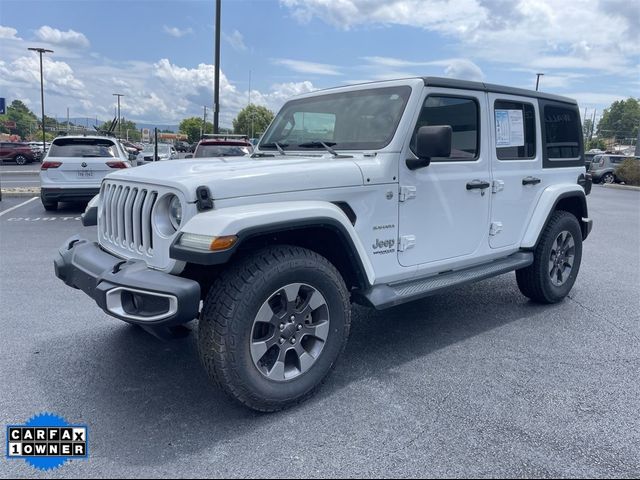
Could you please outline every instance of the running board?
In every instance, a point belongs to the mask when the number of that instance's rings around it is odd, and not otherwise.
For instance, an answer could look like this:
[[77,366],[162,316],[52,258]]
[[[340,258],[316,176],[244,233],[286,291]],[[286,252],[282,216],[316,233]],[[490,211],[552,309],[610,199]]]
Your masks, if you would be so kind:
[[506,258],[462,270],[445,272],[432,276],[391,284],[376,285],[361,294],[370,305],[380,310],[411,301],[434,294],[440,293],[454,287],[468,284],[529,266],[533,263],[534,255],[530,252],[519,252]]

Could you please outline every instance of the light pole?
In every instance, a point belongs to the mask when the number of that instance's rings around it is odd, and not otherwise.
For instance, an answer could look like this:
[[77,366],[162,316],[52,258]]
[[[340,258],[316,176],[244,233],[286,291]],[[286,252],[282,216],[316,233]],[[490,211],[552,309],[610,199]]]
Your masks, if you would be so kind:
[[537,78],[536,79],[536,91],[538,91],[540,77],[545,75],[543,74],[545,73],[536,73]]
[[214,103],[213,122],[214,134],[219,134],[219,112],[220,108],[219,101],[219,84],[220,62],[220,27],[221,5],[221,0],[216,0],[216,16],[215,39],[215,68],[214,91]]
[[46,151],[46,144],[45,121],[45,113],[44,100],[43,77],[43,62],[42,57],[43,53],[53,53],[53,50],[42,48],[29,47],[28,50],[34,51],[39,53],[40,61],[40,69],[41,91],[41,96],[42,118],[42,134],[43,148],[43,152]]
[[122,138],[121,131],[121,126],[120,105],[120,98],[124,96],[124,94],[115,93],[111,95],[118,97],[117,98],[117,110],[118,130],[118,138]]

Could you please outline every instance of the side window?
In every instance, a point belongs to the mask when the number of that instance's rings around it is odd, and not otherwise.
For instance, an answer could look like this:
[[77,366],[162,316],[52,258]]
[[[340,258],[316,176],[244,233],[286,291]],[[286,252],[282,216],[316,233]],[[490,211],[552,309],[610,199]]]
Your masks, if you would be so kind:
[[425,100],[410,143],[411,150],[415,153],[417,133],[420,127],[427,126],[450,125],[452,129],[452,143],[451,156],[447,158],[433,158],[431,162],[444,161],[472,161],[478,158],[479,150],[479,106],[475,99],[469,98],[434,95],[430,95]]
[[535,111],[533,105],[528,103],[499,100],[496,100],[494,106],[495,131],[496,139],[496,154],[498,159],[503,160],[509,160],[530,159],[535,158],[536,152],[536,142]]
[[551,160],[558,159],[574,159],[580,157],[580,141],[581,135],[580,122],[577,109],[554,105],[546,105],[544,108],[544,114],[543,118],[544,122],[546,157]]

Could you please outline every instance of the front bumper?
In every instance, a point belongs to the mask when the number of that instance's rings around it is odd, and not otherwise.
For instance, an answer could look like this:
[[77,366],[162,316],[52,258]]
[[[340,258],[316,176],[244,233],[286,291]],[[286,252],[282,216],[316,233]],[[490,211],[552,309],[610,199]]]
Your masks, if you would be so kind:
[[198,316],[200,301],[200,285],[194,281],[150,269],[144,261],[138,260],[125,261],[102,250],[97,243],[85,240],[76,235],[68,239],[60,249],[54,263],[56,276],[72,287],[83,291],[93,299],[108,314],[127,322],[147,326],[173,326],[187,323]]

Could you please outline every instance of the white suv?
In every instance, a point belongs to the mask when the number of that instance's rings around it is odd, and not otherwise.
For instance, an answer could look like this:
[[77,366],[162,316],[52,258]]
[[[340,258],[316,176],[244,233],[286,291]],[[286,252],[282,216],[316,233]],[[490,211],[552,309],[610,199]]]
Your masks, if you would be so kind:
[[125,152],[119,142],[113,138],[101,136],[66,136],[56,138],[52,143],[42,163],[40,174],[42,204],[46,210],[56,210],[59,201],[88,201],[99,192],[101,183],[106,175],[116,170],[131,167],[130,155]]
[[108,314],[161,335],[198,317],[198,345],[203,366],[213,380],[238,401],[254,409],[274,412],[310,397],[335,364],[349,336],[352,300],[379,310],[514,270],[521,293],[535,301],[550,304],[563,300],[575,283],[582,259],[582,243],[592,228],[585,199],[591,185],[585,174],[580,115],[575,100],[541,93],[481,83],[428,77],[342,87],[304,95],[286,103],[270,125],[251,157],[159,162],[144,168],[117,172],[103,182],[98,200],[86,212],[96,214],[97,243],[74,236],[64,243],[55,262],[56,275],[69,285],[84,290]]

